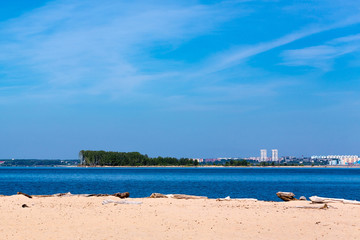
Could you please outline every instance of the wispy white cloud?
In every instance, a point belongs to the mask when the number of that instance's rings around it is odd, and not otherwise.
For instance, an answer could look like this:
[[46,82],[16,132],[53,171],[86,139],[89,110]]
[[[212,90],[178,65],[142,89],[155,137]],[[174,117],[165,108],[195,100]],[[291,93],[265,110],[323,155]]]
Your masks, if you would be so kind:
[[[116,94],[129,92],[133,88],[145,81],[162,78],[161,76],[171,74],[164,71],[155,74],[142,70],[147,62],[153,62],[158,61],[150,56],[151,48],[157,46],[175,46],[182,42],[210,31],[219,24],[232,18],[233,13],[228,14],[229,6],[223,3],[210,5],[158,2],[147,3],[136,1],[130,2],[106,1],[100,5],[97,1],[76,2],[68,1],[54,1],[43,7],[35,10],[20,17],[0,24],[0,35],[5,36],[0,39],[0,63],[7,69],[15,65],[20,71],[9,71],[3,70],[3,74],[24,84],[31,82],[41,89],[45,84],[50,88],[66,89],[68,88],[82,90],[96,94],[105,91],[109,91]],[[161,64],[166,67],[166,61],[162,59]],[[27,73],[28,77],[24,76],[21,72]],[[154,73],[159,70],[153,69]]]
[[325,71],[331,70],[335,59],[344,55],[360,51],[360,35],[356,34],[334,39],[329,41],[322,45],[308,47],[300,49],[288,50],[285,51],[281,54],[284,60],[283,64],[290,66],[310,66],[321,69]]
[[[277,39],[266,42],[262,42],[253,45],[236,47],[224,52],[216,54],[205,63],[209,67],[205,67],[204,72],[214,72],[223,70],[232,67],[245,61],[251,57],[291,43],[304,38],[327,31],[352,25],[360,23],[360,17],[356,16],[352,16],[340,21],[322,26],[317,25],[309,26],[305,28],[289,34],[284,36]],[[344,38],[343,41],[348,40],[352,40]],[[356,39],[358,36],[352,36]]]
[[356,34],[354,35],[350,35],[343,37],[337,38],[331,41],[329,41],[330,44],[334,44],[345,43],[356,41],[360,41],[360,34]]

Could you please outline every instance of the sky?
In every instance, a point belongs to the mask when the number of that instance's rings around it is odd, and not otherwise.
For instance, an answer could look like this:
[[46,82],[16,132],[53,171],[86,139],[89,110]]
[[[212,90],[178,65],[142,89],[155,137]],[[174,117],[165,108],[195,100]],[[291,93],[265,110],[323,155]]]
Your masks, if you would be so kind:
[[229,0],[224,1],[200,0],[168,1],[70,0],[14,0],[3,2],[0,11],[0,158],[76,159],[80,150],[137,151],[150,156],[165,156],[202,158],[259,156],[262,148],[279,150],[279,156],[304,156],[332,154],[360,154],[360,1],[322,0],[315,1]]

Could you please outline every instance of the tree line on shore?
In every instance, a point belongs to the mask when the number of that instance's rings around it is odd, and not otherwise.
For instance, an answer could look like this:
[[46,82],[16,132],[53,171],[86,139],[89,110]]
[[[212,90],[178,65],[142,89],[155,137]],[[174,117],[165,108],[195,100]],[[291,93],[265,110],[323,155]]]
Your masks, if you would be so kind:
[[97,151],[83,150],[79,153],[80,157],[81,165],[92,166],[197,166],[199,165],[198,161],[192,159],[186,158],[181,158],[179,159],[171,157],[158,157],[152,158],[142,154],[138,152],[117,152]]
[[288,162],[290,163],[282,162],[283,163],[275,162],[260,162],[242,159],[233,160],[225,160],[213,162],[200,163],[196,160],[188,158],[180,158],[180,159],[172,157],[156,157],[152,158],[145,154],[142,154],[138,152],[115,152],[99,151],[83,150],[79,152],[80,160],[80,164],[87,166],[200,166],[198,165],[207,166],[211,165],[214,166],[264,166],[262,167],[271,166],[286,166],[323,165],[326,163],[308,163]]
[[145,155],[138,152],[114,152],[100,151],[82,150],[79,154],[81,165],[90,166],[190,166],[209,165],[237,166],[251,166],[250,162],[242,159],[238,160],[232,160],[224,162],[211,163],[211,164],[200,163],[196,160],[186,158],[162,157],[158,157],[152,158],[145,154]]
[[79,164],[79,160],[50,160],[30,159],[22,159],[12,160],[6,159],[4,160],[0,160],[0,166],[6,167],[13,166],[45,166],[75,166]]
[[225,166],[249,166],[250,164],[249,162],[243,159],[239,159],[241,160],[234,160],[226,161],[224,165]]

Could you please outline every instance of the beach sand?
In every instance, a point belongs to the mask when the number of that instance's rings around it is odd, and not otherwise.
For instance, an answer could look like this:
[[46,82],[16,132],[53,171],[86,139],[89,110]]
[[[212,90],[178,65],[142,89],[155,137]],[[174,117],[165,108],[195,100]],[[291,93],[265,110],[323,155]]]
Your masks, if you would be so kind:
[[[360,239],[360,205],[330,204],[330,209],[312,209],[296,208],[300,206],[322,206],[311,204],[307,201],[281,202],[269,202],[245,200],[217,201],[213,199],[188,200],[170,199],[126,199],[126,201],[142,201],[140,205],[111,204],[102,205],[103,200],[108,199],[119,201],[124,201],[115,197],[81,197],[77,196],[63,197],[28,198],[21,195],[0,197],[0,239],[25,239],[29,240],[74,239],[100,240],[117,239],[273,239]],[[27,204],[30,208],[22,208],[23,204]]]

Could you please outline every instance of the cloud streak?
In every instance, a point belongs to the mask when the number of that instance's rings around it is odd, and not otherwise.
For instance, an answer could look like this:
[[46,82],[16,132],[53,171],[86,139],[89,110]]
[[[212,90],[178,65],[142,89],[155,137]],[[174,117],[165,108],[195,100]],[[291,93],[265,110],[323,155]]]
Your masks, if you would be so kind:
[[[160,4],[146,4],[136,1],[132,3],[122,3],[115,1],[108,1],[104,4],[99,5],[97,1],[89,1],[81,3],[73,3],[69,1],[56,1],[21,17],[1,24],[0,34],[7,37],[0,40],[0,64],[9,68],[15,65],[27,74],[38,79],[27,79],[20,73],[12,71],[2,72],[10,78],[15,79],[25,86],[27,81],[31,81],[38,86],[44,85],[64,89],[69,88],[88,89],[95,94],[102,91],[119,92],[125,93],[142,83],[154,79],[158,79],[160,74],[154,74],[142,71],[144,63],[158,61],[149,55],[152,48],[157,46],[172,47],[182,42],[210,31],[217,25],[233,17],[223,13],[227,8],[217,9],[218,5],[193,5],[164,3]],[[162,61],[161,65],[166,65],[166,61]]]
[[[218,54],[211,58],[210,63],[208,61],[207,65],[210,65],[207,71],[212,72],[220,71],[225,69],[230,68],[244,61],[249,58],[257,55],[271,50],[294,42],[312,35],[339,28],[342,28],[350,25],[354,25],[360,23],[360,17],[356,16],[325,26],[309,26],[305,29],[292,33],[271,41],[248,46],[237,47],[222,53]],[[355,37],[357,40],[358,36]],[[346,38],[342,40],[347,40]]]
[[282,56],[284,60],[283,64],[290,66],[309,66],[322,69],[324,71],[331,71],[335,59],[350,53],[354,53],[360,51],[360,34],[356,34],[334,39],[329,41],[322,45],[308,47],[300,49],[291,50],[287,50],[282,53]]

